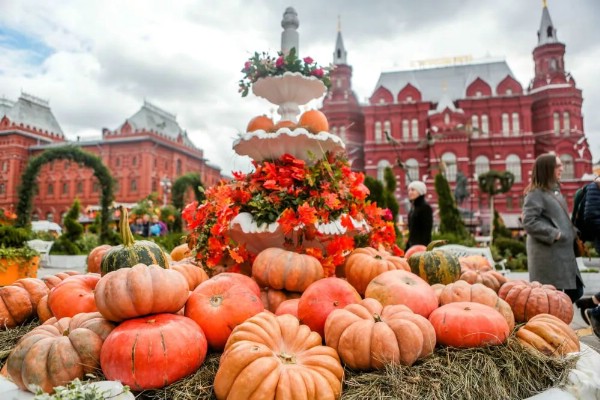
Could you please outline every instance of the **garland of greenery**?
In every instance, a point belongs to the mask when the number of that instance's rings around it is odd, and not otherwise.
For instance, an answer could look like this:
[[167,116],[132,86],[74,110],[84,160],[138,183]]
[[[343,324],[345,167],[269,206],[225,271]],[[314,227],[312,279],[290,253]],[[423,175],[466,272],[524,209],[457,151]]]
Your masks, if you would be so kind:
[[480,174],[478,178],[478,184],[481,191],[490,195],[493,196],[497,194],[504,193],[508,192],[512,186],[515,178],[513,174],[509,171],[501,171],[489,170],[488,172]]
[[109,170],[104,164],[100,158],[94,154],[84,151],[79,147],[72,145],[67,145],[59,147],[53,148],[46,150],[39,155],[30,159],[26,168],[21,177],[21,182],[19,188],[19,199],[16,210],[17,218],[15,226],[26,227],[30,225],[33,206],[33,199],[37,193],[38,189],[38,185],[36,179],[42,166],[56,160],[70,160],[90,168],[94,170],[94,174],[98,180],[101,190],[101,208],[100,243],[110,243],[114,235],[109,229],[109,210],[114,198],[113,190],[114,186],[114,181]]
[[181,211],[184,206],[184,197],[186,190],[190,187],[193,189],[196,199],[200,204],[205,198],[204,191],[204,187],[198,173],[190,172],[178,178],[174,183],[172,189],[172,201],[174,206],[179,212],[176,217],[173,227],[173,232],[182,232],[182,226]]

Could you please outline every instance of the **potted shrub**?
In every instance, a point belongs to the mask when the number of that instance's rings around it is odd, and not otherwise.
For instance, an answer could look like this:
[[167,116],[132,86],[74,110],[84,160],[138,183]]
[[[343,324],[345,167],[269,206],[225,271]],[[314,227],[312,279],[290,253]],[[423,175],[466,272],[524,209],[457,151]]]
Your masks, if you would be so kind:
[[27,277],[37,277],[37,271],[39,263],[39,253],[27,246],[26,242],[29,238],[29,234],[24,228],[16,228],[12,226],[0,226],[0,286],[8,285],[19,279]]
[[60,237],[55,242],[51,252],[51,263],[50,267],[59,267],[65,269],[75,269],[85,267],[87,255],[80,246],[83,235],[83,226],[77,221],[80,213],[80,204],[78,199],[75,199],[71,207],[63,219],[64,231]]

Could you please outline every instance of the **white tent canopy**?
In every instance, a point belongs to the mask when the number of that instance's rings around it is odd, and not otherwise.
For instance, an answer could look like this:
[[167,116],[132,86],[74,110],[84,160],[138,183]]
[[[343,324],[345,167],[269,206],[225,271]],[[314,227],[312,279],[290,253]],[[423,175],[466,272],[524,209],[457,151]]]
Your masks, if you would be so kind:
[[55,231],[59,233],[59,234],[62,232],[62,228],[57,223],[46,220],[41,220],[39,221],[32,221],[32,230],[35,231]]

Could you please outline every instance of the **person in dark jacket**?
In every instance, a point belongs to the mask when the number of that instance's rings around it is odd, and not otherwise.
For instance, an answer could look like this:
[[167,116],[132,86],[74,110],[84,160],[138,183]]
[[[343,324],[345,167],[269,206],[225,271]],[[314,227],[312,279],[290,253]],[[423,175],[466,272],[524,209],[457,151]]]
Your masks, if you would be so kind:
[[425,200],[425,196],[427,189],[425,183],[421,181],[412,181],[408,186],[408,198],[412,205],[408,215],[408,226],[409,234],[406,249],[418,244],[427,245],[431,242],[433,222],[433,212],[431,207]]

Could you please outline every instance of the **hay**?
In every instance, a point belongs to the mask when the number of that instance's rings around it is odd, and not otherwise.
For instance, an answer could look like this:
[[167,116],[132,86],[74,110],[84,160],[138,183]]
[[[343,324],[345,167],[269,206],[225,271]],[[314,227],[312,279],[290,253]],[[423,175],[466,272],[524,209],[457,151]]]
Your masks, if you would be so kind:
[[9,329],[0,329],[0,370],[4,365],[8,357],[22,336],[32,330],[36,327],[40,325],[40,321],[36,318],[22,325]]
[[360,373],[347,370],[342,398],[347,400],[364,399],[411,399],[420,400],[463,399],[467,400],[524,399],[553,387],[559,387],[565,384],[570,370],[575,367],[578,357],[554,358],[527,350],[512,336],[505,345],[474,349],[466,349],[438,348],[433,355],[410,367],[396,365],[388,366],[385,370],[367,373]]

